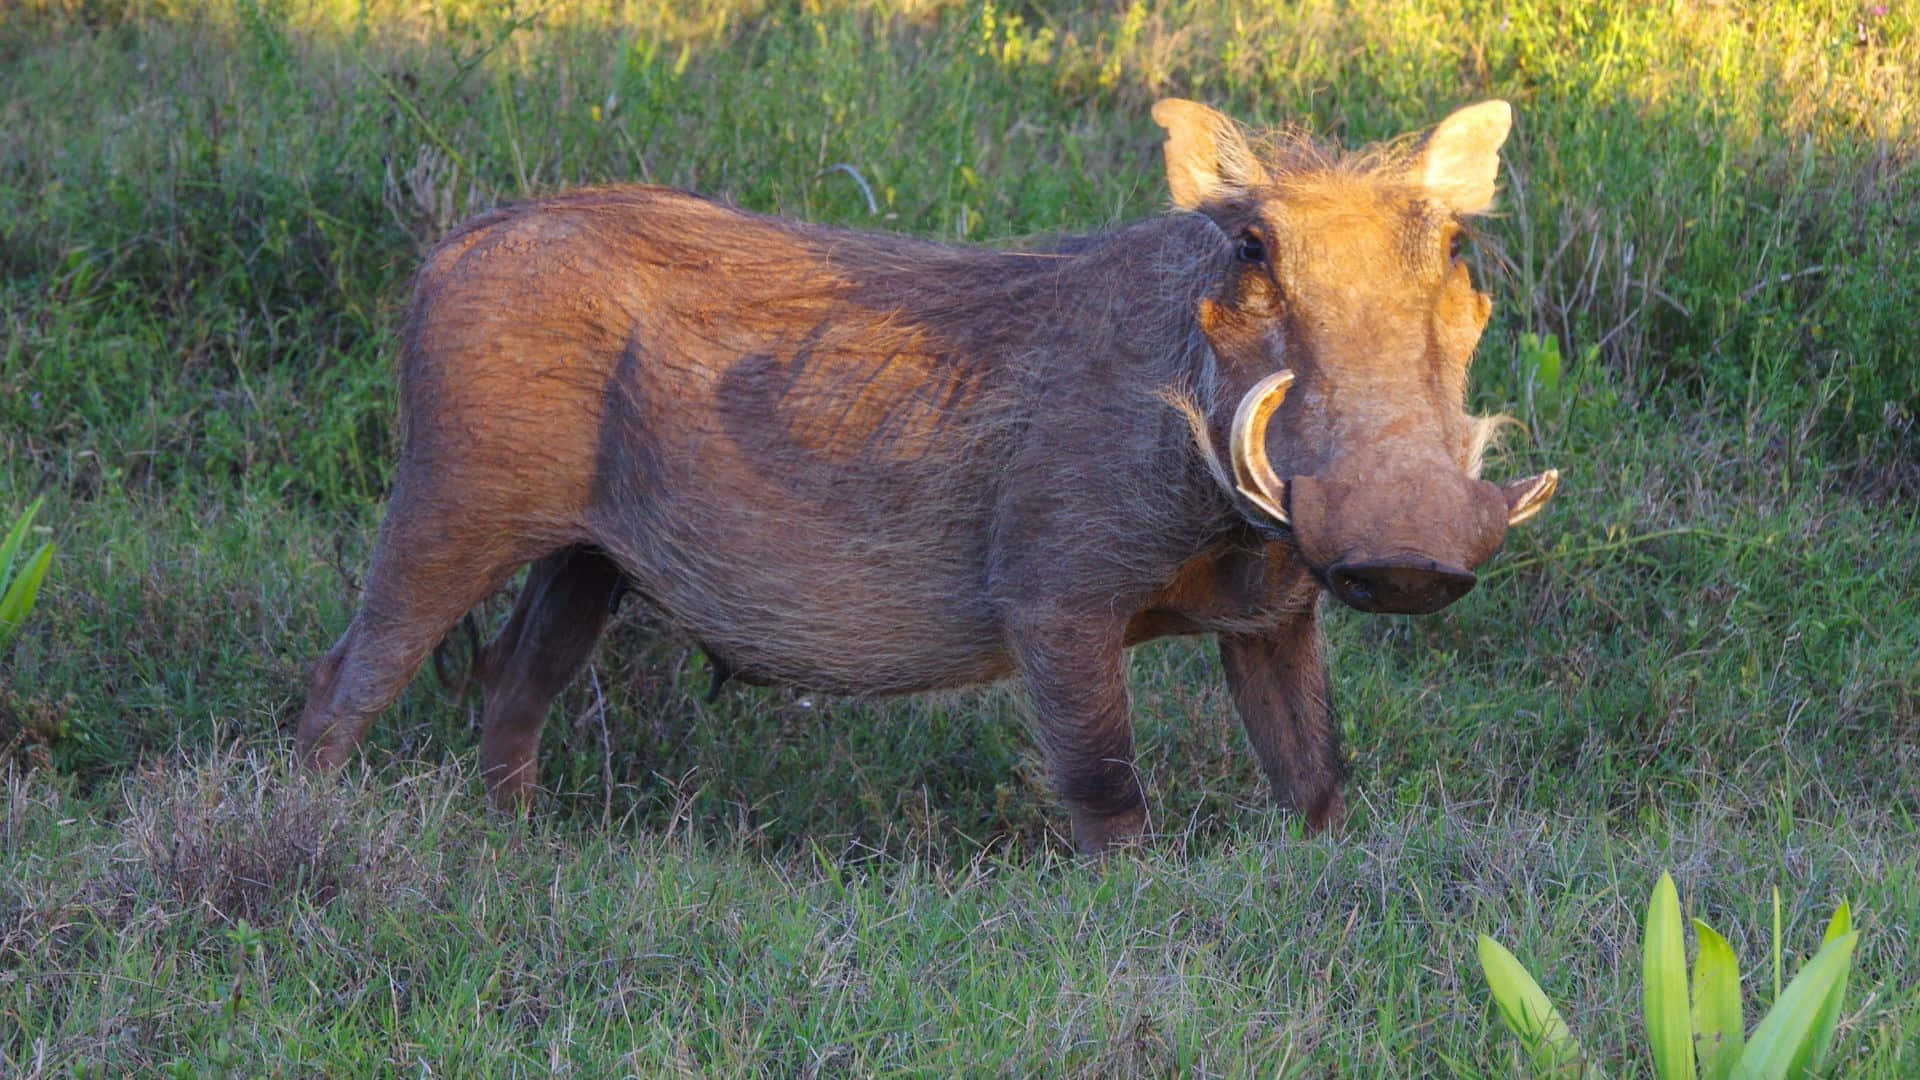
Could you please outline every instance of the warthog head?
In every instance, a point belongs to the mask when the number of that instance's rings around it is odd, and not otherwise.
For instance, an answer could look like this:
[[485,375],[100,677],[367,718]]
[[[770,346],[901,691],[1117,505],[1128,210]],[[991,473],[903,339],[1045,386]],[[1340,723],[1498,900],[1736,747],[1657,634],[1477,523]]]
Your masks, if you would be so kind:
[[1269,153],[1255,152],[1233,122],[1199,103],[1169,99],[1156,104],[1153,118],[1167,130],[1165,157],[1174,203],[1210,217],[1236,248],[1235,268],[1219,300],[1202,300],[1198,318],[1219,363],[1221,416],[1195,426],[1211,455],[1216,433],[1226,438],[1214,470],[1258,527],[1290,537],[1310,570],[1338,599],[1362,611],[1408,613],[1437,611],[1473,588],[1475,568],[1500,548],[1506,529],[1539,511],[1558,485],[1554,470],[1499,486],[1477,479],[1482,458],[1502,418],[1475,418],[1464,410],[1468,363],[1490,313],[1490,298],[1476,290],[1458,253],[1464,218],[1488,209],[1512,112],[1505,102],[1489,101],[1455,111],[1411,151],[1336,160],[1306,141],[1281,139]]

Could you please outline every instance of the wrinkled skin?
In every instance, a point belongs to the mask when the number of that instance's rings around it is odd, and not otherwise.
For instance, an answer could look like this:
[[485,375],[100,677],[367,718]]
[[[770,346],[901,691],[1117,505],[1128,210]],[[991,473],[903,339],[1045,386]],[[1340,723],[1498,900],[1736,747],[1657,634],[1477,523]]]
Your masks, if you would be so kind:
[[967,250],[765,219],[657,188],[592,189],[492,213],[449,235],[421,270],[403,341],[403,455],[358,614],[314,672],[297,739],[303,763],[337,767],[450,627],[521,565],[532,565],[505,629],[480,652],[483,773],[495,802],[516,805],[532,795],[538,734],[551,701],[590,656],[615,598],[630,590],[742,680],[865,694],[905,693],[1021,675],[1030,690],[1037,732],[1080,850],[1100,853],[1150,828],[1133,756],[1124,674],[1128,646],[1168,634],[1215,634],[1232,699],[1277,797],[1321,830],[1341,820],[1343,767],[1316,618],[1323,590],[1361,611],[1434,612],[1465,593],[1508,529],[1552,494],[1552,474],[1498,487],[1476,478],[1491,425],[1464,412],[1465,370],[1490,309],[1451,250],[1463,217],[1488,208],[1510,111],[1498,101],[1460,110],[1405,158],[1355,164],[1298,143],[1262,160],[1227,119],[1190,101],[1159,104],[1174,214],[1034,255]]

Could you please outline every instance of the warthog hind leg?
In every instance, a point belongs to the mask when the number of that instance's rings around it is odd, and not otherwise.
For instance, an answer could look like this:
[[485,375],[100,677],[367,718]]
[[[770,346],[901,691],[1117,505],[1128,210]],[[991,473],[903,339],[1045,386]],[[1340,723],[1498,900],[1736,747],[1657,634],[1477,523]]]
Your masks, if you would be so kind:
[[[464,542],[436,520],[408,514],[391,510],[376,547],[359,609],[335,646],[314,668],[296,737],[297,759],[308,767],[326,770],[339,767],[354,750],[372,720],[398,696],[434,646],[463,615],[498,586],[523,558],[486,545]],[[397,494],[394,501],[404,508],[403,498]]]
[[482,770],[491,801],[504,808],[524,802],[532,796],[537,772],[538,737],[552,701],[587,661],[614,607],[613,600],[621,588],[621,572],[608,556],[593,547],[568,547],[533,562],[506,627],[483,650],[478,667],[484,696],[481,753]]

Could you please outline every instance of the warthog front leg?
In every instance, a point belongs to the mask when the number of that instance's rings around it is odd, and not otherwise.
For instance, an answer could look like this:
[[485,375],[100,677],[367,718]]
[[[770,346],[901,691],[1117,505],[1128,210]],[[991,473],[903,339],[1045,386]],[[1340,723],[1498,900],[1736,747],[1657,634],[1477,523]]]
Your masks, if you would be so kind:
[[1220,634],[1219,648],[1231,694],[1258,757],[1279,799],[1304,814],[1309,830],[1316,832],[1339,824],[1345,814],[1341,788],[1346,772],[1339,744],[1339,728],[1331,706],[1316,614],[1311,611],[1291,618],[1274,631],[1258,634]]
[[1027,679],[1050,778],[1057,792],[1070,809],[1075,847],[1084,854],[1097,854],[1143,833],[1146,826],[1145,800],[1135,769],[1120,627],[1073,625],[1025,632],[1015,637],[1014,651]]

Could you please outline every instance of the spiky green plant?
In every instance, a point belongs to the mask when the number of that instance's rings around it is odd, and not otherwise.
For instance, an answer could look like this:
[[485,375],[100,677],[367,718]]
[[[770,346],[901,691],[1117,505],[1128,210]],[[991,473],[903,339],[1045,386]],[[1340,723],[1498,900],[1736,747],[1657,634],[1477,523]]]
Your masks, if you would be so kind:
[[[1658,1076],[1665,1080],[1772,1080],[1818,1074],[1830,1050],[1858,933],[1851,928],[1850,908],[1844,899],[1827,925],[1822,948],[1780,992],[1780,931],[1776,890],[1774,927],[1775,1003],[1749,1036],[1743,1034],[1739,966],[1729,943],[1704,923],[1693,919],[1698,950],[1689,986],[1677,892],[1669,874],[1663,873],[1650,900],[1643,936],[1643,1004],[1649,1051]],[[1481,966],[1505,1024],[1521,1040],[1538,1073],[1545,1075],[1603,1076],[1527,970],[1510,952],[1482,933],[1478,949]]]

